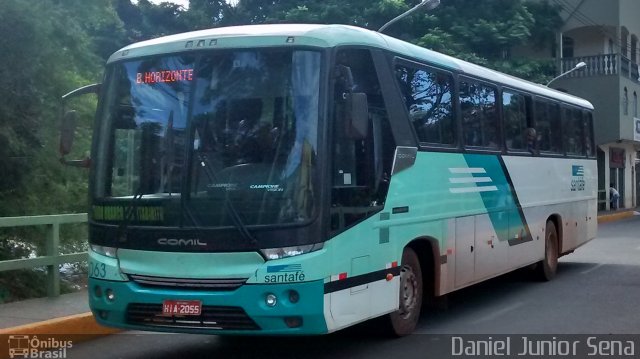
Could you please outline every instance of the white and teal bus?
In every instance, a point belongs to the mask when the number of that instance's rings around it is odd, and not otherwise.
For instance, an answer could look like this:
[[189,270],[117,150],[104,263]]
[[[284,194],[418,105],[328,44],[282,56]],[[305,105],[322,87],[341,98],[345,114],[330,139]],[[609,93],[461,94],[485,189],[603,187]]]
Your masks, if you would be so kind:
[[127,329],[214,334],[323,334],[384,315],[391,332],[401,336],[415,329],[425,297],[440,296],[525,266],[537,266],[540,277],[550,280],[556,272],[558,259],[596,236],[597,179],[591,103],[585,100],[447,56],[375,32],[343,25],[259,25],[211,29],[160,38],[127,46],[109,57],[103,82],[65,95],[66,100],[85,93],[99,94],[90,165],[90,307],[100,324]]

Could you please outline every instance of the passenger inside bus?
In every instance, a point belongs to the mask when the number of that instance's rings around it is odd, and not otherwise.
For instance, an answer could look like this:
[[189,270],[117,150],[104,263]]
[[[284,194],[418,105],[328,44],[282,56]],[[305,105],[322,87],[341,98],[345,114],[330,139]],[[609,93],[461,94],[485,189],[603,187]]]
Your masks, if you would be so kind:
[[537,153],[536,142],[537,144],[537,136],[536,131],[534,128],[530,127],[525,130],[525,136],[527,145],[527,149],[532,155],[536,155]]

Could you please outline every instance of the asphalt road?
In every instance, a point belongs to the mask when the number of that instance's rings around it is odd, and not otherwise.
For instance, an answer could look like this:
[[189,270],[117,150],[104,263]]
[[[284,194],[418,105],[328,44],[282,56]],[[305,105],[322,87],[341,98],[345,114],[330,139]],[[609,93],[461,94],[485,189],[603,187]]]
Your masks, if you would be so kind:
[[[531,280],[523,272],[515,272],[452,294],[437,308],[424,311],[415,335],[398,339],[389,339],[375,334],[375,326],[362,326],[321,337],[291,338],[276,337],[262,338],[233,338],[199,335],[153,334],[138,332],[128,332],[75,345],[66,353],[68,358],[185,358],[387,358],[391,357],[412,358],[436,358],[449,357],[453,348],[451,342],[452,336],[474,334],[483,339],[517,335],[513,340],[519,340],[522,335],[553,334],[562,339],[565,334],[597,334],[599,338],[607,334],[640,334],[640,220],[640,215],[629,219],[600,225],[598,237],[570,255],[561,258],[557,277],[553,281],[544,283]],[[640,354],[640,336],[636,336],[632,357]],[[588,336],[581,336],[576,339],[584,342]]]

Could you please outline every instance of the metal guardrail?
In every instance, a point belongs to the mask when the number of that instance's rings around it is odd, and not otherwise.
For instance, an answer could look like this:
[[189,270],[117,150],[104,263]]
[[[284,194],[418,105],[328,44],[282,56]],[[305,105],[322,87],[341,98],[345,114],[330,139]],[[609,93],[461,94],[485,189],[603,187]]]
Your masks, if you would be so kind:
[[0,218],[0,228],[32,226],[46,226],[46,255],[33,258],[28,258],[0,261],[0,272],[13,270],[24,269],[47,266],[47,296],[52,297],[60,296],[60,276],[59,265],[65,263],[81,262],[87,260],[87,252],[82,252],[67,254],[59,254],[60,234],[60,225],[64,224],[83,223],[87,223],[87,213],[73,214],[51,215],[16,217],[4,217]]

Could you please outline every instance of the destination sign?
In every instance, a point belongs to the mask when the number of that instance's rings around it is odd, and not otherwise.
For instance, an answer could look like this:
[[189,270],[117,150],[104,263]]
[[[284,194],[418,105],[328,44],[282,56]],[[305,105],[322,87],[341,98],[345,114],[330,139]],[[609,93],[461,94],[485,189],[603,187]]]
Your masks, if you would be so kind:
[[[95,205],[92,208],[92,217],[94,220],[113,221],[121,221],[126,219],[126,208],[118,205],[109,205],[105,206]],[[139,221],[152,222],[164,221],[164,208],[159,206],[138,206],[133,209],[134,211],[132,219]]]
[[140,72],[136,74],[136,83],[139,84],[169,83],[176,82],[193,81],[193,69],[182,69],[180,70],[165,70],[149,72]]

